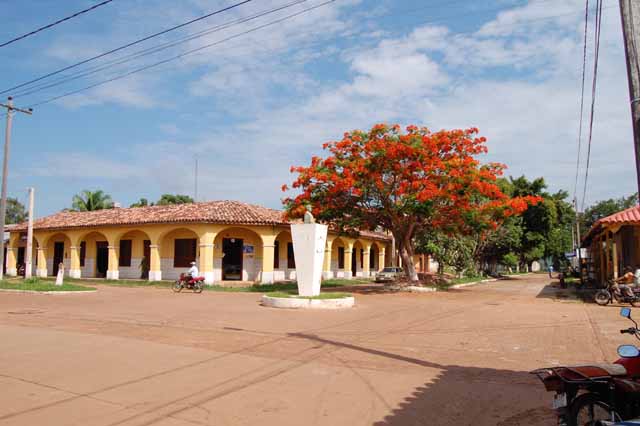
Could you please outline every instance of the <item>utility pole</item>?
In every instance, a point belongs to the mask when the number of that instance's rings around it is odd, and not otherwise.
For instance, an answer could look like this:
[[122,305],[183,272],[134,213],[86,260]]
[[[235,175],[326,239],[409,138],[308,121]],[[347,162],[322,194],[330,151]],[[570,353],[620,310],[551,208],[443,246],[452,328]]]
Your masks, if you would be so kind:
[[640,3],[636,0],[620,0],[620,7],[624,42],[625,46],[629,88],[634,140],[638,187],[640,195],[640,53],[638,49],[640,46]]
[[[21,109],[13,106],[13,102],[11,97],[8,97],[7,104],[0,103],[0,107],[6,108],[7,112],[4,152],[2,186],[0,198],[0,256],[3,256],[5,247],[4,246],[4,230],[6,218],[7,190],[8,168],[10,141],[11,135],[12,117],[15,111],[31,115],[32,113],[32,109]],[[4,275],[5,261],[0,262],[0,280],[4,279]]]
[[28,218],[27,243],[25,257],[25,279],[31,278],[32,274],[32,267],[33,227],[34,205],[34,188],[30,187],[28,190],[29,195]]

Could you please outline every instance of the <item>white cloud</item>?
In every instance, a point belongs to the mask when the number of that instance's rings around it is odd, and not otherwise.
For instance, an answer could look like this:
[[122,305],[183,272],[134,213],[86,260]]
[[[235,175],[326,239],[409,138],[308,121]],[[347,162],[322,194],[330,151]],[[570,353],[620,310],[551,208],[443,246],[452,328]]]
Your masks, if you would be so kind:
[[[190,135],[179,121],[161,128],[167,135],[184,137],[185,143],[148,141],[133,148],[121,165],[113,163],[102,165],[114,169],[103,176],[113,178],[129,171],[149,188],[162,188],[162,192],[188,192],[193,185],[190,160],[196,152],[201,158],[201,193],[208,198],[232,198],[278,205],[280,185],[290,180],[289,165],[306,163],[325,141],[340,137],[344,131],[368,127],[377,122],[417,123],[434,129],[476,126],[489,138],[490,159],[508,164],[511,175],[546,176],[553,189],[573,189],[582,51],[581,0],[538,1],[500,13],[476,32],[457,33],[442,25],[407,27],[403,34],[391,34],[366,20],[359,22],[349,13],[354,2],[340,2],[268,30],[251,34],[223,47],[204,51],[156,78],[106,86],[104,90],[68,101],[67,106],[77,106],[106,102],[142,107],[159,106],[157,88],[178,74],[185,79],[191,98],[210,104],[198,117],[213,122],[208,135],[204,129]],[[600,73],[589,195],[591,201],[632,192],[635,185],[625,69],[616,7],[604,11]],[[191,43],[180,50],[197,47],[237,32],[234,28]],[[233,12],[236,17],[281,3],[272,1]],[[197,10],[211,8],[209,1],[193,1]],[[311,65],[324,58],[323,69],[317,74]],[[171,19],[178,20],[182,14],[174,11]],[[347,35],[349,42],[332,40]],[[186,164],[181,168],[175,164],[181,160]],[[227,124],[219,117],[232,118]],[[198,28],[214,25],[211,21]]]

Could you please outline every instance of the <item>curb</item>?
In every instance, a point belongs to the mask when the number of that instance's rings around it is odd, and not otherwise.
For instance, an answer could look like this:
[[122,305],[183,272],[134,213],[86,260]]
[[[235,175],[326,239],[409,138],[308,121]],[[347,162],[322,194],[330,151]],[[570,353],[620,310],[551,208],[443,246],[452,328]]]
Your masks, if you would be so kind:
[[91,290],[69,291],[41,291],[31,290],[9,289],[0,289],[0,292],[18,293],[39,294],[44,294],[48,295],[53,294],[75,294],[90,293],[94,293],[98,290]]
[[284,309],[339,309],[352,308],[355,304],[355,300],[354,296],[335,299],[305,299],[293,297],[287,298],[271,297],[263,294],[261,301],[263,306],[268,307]]
[[432,287],[424,287],[412,286],[408,286],[407,288],[406,286],[406,291],[418,293],[427,293],[436,292],[438,288]]
[[483,283],[496,282],[500,280],[498,279],[493,278],[495,279],[489,279],[478,281],[467,283],[453,285],[448,287],[448,289],[456,289],[483,284]]

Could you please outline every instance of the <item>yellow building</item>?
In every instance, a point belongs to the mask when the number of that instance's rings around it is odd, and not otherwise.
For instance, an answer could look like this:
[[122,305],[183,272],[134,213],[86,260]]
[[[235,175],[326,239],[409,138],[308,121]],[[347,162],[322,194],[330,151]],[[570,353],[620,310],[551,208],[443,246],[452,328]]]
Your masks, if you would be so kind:
[[[118,208],[89,212],[62,212],[36,220],[34,224],[34,274],[41,277],[56,275],[60,264],[64,266],[65,275],[73,278],[146,279],[153,281],[176,278],[188,269],[191,262],[195,260],[207,283],[234,281],[261,283],[295,279],[295,259],[289,224],[280,211],[234,201],[216,201],[188,204],[131,208]],[[386,265],[389,241],[388,235],[363,231],[358,238],[340,236],[330,231],[325,252],[323,278],[367,277]],[[6,275],[16,275],[23,259],[26,242],[26,223],[9,228],[10,235],[6,259]]]

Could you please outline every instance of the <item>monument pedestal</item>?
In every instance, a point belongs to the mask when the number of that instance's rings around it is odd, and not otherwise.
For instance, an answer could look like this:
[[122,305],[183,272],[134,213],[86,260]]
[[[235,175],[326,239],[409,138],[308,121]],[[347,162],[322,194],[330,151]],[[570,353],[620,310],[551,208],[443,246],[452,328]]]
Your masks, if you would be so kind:
[[320,292],[323,264],[328,228],[328,226],[315,223],[304,223],[302,224],[291,224],[291,230],[296,262],[296,269],[298,292],[300,296],[318,296]]

